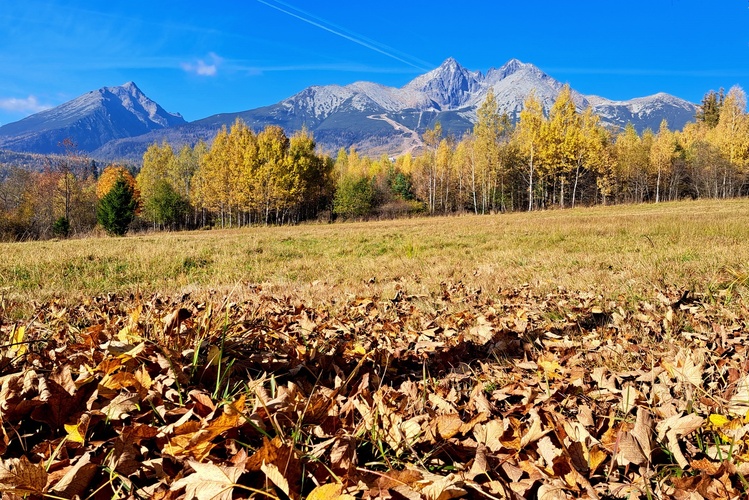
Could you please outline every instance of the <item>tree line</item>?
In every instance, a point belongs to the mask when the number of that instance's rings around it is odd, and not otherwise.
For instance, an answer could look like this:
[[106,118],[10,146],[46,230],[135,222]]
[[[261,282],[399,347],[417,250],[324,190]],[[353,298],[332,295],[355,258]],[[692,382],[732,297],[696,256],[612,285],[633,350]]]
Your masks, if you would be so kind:
[[91,232],[98,224],[111,234],[122,234],[129,228],[174,229],[208,227],[235,227],[257,224],[293,224],[306,220],[385,218],[419,214],[490,213],[602,204],[657,202],[687,198],[724,198],[749,195],[749,121],[743,89],[706,93],[695,119],[679,131],[672,131],[664,120],[657,131],[637,132],[631,124],[619,131],[604,126],[591,110],[578,111],[569,86],[564,87],[547,114],[533,93],[526,99],[516,124],[500,111],[492,92],[478,110],[473,132],[458,139],[444,134],[439,124],[422,135],[423,147],[421,153],[373,159],[352,150],[340,150],[334,158],[318,152],[313,137],[305,128],[289,137],[279,126],[269,126],[256,133],[240,120],[218,132],[210,145],[202,142],[176,150],[168,143],[150,145],[139,169],[109,164],[101,173],[97,164],[76,153],[73,142],[65,141],[65,153],[38,172],[0,164],[0,236],[4,239],[31,239]]

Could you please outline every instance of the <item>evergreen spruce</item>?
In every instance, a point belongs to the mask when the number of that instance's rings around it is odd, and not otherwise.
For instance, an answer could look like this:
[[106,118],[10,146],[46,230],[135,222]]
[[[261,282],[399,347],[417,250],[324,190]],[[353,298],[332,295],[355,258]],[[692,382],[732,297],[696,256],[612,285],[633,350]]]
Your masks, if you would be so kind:
[[132,187],[126,181],[121,174],[110,191],[99,200],[99,204],[97,208],[97,220],[109,235],[122,236],[127,232],[129,224],[134,220],[137,204]]
[[67,238],[70,233],[70,224],[69,219],[63,216],[59,218],[53,223],[52,230],[53,234],[57,237]]
[[719,94],[712,90],[705,95],[695,117],[698,122],[703,122],[711,128],[713,128],[717,126],[720,120],[720,115],[725,99],[724,90],[720,89]]

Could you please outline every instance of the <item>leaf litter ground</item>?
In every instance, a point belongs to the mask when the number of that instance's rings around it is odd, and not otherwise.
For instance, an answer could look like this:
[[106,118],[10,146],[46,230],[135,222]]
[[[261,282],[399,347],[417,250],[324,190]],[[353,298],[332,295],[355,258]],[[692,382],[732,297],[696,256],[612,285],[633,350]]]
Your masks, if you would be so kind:
[[749,370],[746,308],[729,294],[711,298],[666,289],[634,305],[561,289],[541,296],[526,286],[489,295],[458,284],[445,284],[436,296],[353,297],[315,307],[253,287],[244,302],[198,301],[189,297],[99,296],[72,307],[57,300],[37,305],[27,320],[11,319],[19,305],[5,299],[0,310],[0,332],[3,338],[0,378],[0,490],[5,498],[154,498],[169,499],[292,498],[330,499],[573,498],[744,498],[749,492]]

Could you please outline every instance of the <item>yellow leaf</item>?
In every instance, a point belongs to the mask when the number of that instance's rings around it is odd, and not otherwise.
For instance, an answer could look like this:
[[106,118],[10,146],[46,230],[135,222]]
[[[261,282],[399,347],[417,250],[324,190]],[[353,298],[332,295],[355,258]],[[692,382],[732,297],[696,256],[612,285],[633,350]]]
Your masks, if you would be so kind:
[[588,462],[591,473],[595,472],[601,464],[605,461],[608,456],[606,452],[597,444],[590,449],[589,454]]
[[81,432],[78,424],[71,425],[69,424],[64,424],[65,432],[66,430],[68,440],[74,442],[84,444],[85,442],[85,435]]
[[317,487],[307,496],[307,500],[335,500],[339,499],[342,491],[342,484],[326,484]]
[[27,344],[23,343],[25,338],[25,326],[14,326],[10,338],[10,342],[14,352],[16,356],[20,356],[24,355],[27,351]]
[[151,388],[153,382],[150,376],[145,367],[146,366],[141,366],[141,368],[135,372],[134,376],[136,381],[140,384],[143,389],[147,390]]
[[125,326],[117,333],[116,338],[120,341],[126,343],[132,343],[137,342],[143,340],[141,336],[129,326]]
[[115,390],[128,387],[136,387],[138,383],[135,377],[132,373],[121,371],[113,375],[108,375],[104,377],[100,383],[100,386],[110,389]]
[[542,358],[537,361],[538,366],[542,369],[548,378],[552,379],[557,377],[560,375],[562,368],[555,358],[547,359]]
[[366,351],[363,346],[359,345],[361,344],[356,344],[353,349],[353,351],[355,354],[362,355],[362,356],[366,355]]
[[708,418],[711,425],[715,428],[720,428],[726,425],[731,420],[724,415],[716,414],[711,414]]
[[214,345],[210,345],[208,353],[208,366],[218,366],[221,361],[221,349]]
[[343,493],[342,494],[343,488],[341,484],[327,484],[316,487],[307,497],[307,500],[356,500],[353,496]]

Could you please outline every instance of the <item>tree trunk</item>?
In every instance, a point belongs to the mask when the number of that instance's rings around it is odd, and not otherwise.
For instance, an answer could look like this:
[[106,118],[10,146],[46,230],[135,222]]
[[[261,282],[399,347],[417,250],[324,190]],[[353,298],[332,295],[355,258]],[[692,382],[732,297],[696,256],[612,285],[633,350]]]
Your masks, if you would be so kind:
[[533,205],[533,173],[534,165],[533,167],[534,154],[534,150],[533,145],[531,145],[530,164],[530,169],[529,186],[528,190],[529,194],[529,200],[528,211],[532,211]]

